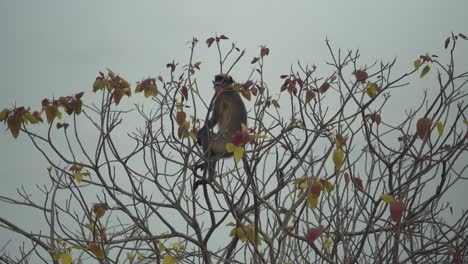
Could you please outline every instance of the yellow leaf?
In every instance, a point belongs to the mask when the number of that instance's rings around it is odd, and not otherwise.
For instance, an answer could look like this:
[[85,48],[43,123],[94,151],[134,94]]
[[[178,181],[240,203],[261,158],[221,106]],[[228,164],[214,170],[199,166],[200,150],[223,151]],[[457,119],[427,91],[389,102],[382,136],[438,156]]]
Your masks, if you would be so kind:
[[176,257],[172,256],[168,254],[166,254],[163,258],[163,262],[161,263],[166,264],[176,264]]
[[57,252],[56,252],[52,254],[52,259],[55,261],[59,261],[57,260],[61,259],[61,254]]
[[236,148],[236,147],[235,145],[231,143],[227,143],[226,146],[226,150],[230,153],[234,152]]
[[166,251],[166,249],[163,244],[164,243],[160,242],[158,244],[158,248],[160,253]]
[[180,111],[182,110],[183,104],[182,106],[181,102],[176,102],[176,104],[175,105],[177,110]]
[[72,259],[71,255],[67,254],[61,254],[61,260],[62,264],[72,264]]
[[324,245],[324,249],[328,249],[330,246],[331,242],[329,237],[328,236],[325,238]]
[[135,255],[134,255],[131,253],[127,253],[127,258],[130,264],[133,263]]
[[7,117],[7,114],[8,110],[9,109],[5,108],[0,112],[0,122],[4,121]]
[[299,184],[299,188],[303,190],[307,189],[309,185],[307,182],[304,182]]
[[137,258],[139,261],[143,259],[144,257],[144,253],[139,253],[137,257]]
[[464,124],[467,125],[468,125],[468,120],[464,120]]
[[428,73],[429,73],[430,69],[430,66],[428,65],[426,65],[423,69],[420,75],[421,79],[423,77]]
[[376,83],[369,83],[368,87],[367,85],[367,89],[366,91],[369,97],[373,98],[374,97],[375,97],[378,91],[378,87]]
[[444,131],[444,127],[443,123],[439,121],[437,124],[437,128],[439,136],[440,137],[442,136]]
[[236,232],[236,236],[243,242],[246,242],[247,240],[246,232],[245,231],[243,227],[239,227],[235,228]]
[[329,181],[327,180],[323,182],[321,182],[321,186],[323,190],[324,188],[327,192],[331,192],[334,188],[333,184]]
[[94,83],[93,84],[93,92],[95,92],[99,90],[101,90],[105,88],[106,84],[105,80],[101,79],[96,79]]
[[75,180],[79,183],[81,182],[84,176],[83,173],[78,173],[74,174],[74,176]]
[[244,155],[244,148],[242,147],[237,147],[236,145],[236,150],[234,152],[234,159],[236,163],[237,163],[241,160]]
[[316,208],[318,204],[319,200],[319,196],[318,195],[314,193],[310,193],[307,198],[307,201],[309,208]]
[[382,194],[380,197],[380,199],[389,204],[393,202],[394,200],[393,196],[392,196],[388,194]]
[[344,159],[344,152],[340,149],[338,149],[334,151],[333,156],[333,160],[335,167],[336,170],[339,170],[341,167],[343,163]]
[[414,66],[417,72],[418,69],[419,70],[420,65],[421,67],[421,63],[420,59],[418,59],[414,61]]
[[179,245],[181,244],[176,242],[172,244],[172,248],[175,249],[182,249],[181,245]]

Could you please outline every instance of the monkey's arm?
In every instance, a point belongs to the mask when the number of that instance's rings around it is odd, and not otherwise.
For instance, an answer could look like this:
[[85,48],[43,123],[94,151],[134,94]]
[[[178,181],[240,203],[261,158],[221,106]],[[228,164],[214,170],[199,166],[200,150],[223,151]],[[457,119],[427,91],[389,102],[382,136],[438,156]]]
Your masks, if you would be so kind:
[[219,100],[215,100],[213,109],[211,117],[206,123],[205,125],[209,128],[211,129],[212,128],[218,123],[220,111]]

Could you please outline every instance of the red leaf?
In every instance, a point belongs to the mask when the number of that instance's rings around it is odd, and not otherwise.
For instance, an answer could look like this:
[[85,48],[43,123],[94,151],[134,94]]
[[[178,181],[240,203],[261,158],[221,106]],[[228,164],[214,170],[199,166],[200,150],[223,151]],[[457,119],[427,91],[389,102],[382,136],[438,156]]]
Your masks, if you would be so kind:
[[330,88],[330,84],[326,82],[322,84],[319,90],[321,92],[319,93],[324,93]]
[[303,81],[299,78],[296,79],[296,80],[300,87],[301,88],[303,88]]
[[315,93],[311,90],[307,90],[306,95],[306,101],[307,103],[311,101],[315,96]]
[[401,201],[395,201],[390,204],[390,209],[391,219],[396,222],[397,221],[400,219],[403,214],[405,207],[404,203]]
[[318,226],[320,227],[310,228],[307,234],[307,239],[309,243],[314,243],[314,242],[320,235],[322,231],[323,227],[322,226]]
[[261,53],[261,57],[268,56],[269,54],[269,48],[263,47],[261,49],[260,55]]
[[75,94],[75,99],[79,100],[80,98],[81,100],[82,95],[83,97],[84,92],[80,92],[80,93]]
[[366,72],[362,70],[358,70],[354,73],[356,78],[356,79],[358,82],[365,83],[365,80],[366,82],[368,76],[367,72]]
[[222,35],[218,38],[221,39],[226,40],[229,38],[224,35]]
[[345,184],[348,185],[350,180],[350,177],[348,172],[345,172],[344,175]]
[[422,118],[418,120],[416,125],[417,127],[417,133],[419,137],[423,140],[425,140],[429,138],[430,134],[430,127],[432,124],[432,120],[429,118]]
[[179,139],[183,138],[187,129],[183,126],[179,126],[178,131],[178,135]]
[[183,86],[181,91],[183,96],[185,99],[186,100],[188,100],[188,90],[186,86]]
[[257,63],[256,62],[260,59],[258,57],[254,57],[252,61],[251,60],[251,64]]
[[362,179],[358,178],[360,177],[355,177],[354,179],[354,183],[357,188],[361,191],[364,192],[364,189]]
[[242,145],[244,142],[244,135],[242,131],[238,130],[239,131],[236,131],[233,137],[232,142],[234,144],[238,146]]
[[422,62],[432,62],[432,60],[430,56],[428,55],[420,55],[420,60],[421,58]]
[[206,42],[208,46],[208,48],[212,45],[215,40],[212,36],[210,39],[209,37],[206,41]]
[[243,88],[245,89],[249,89],[254,83],[253,81],[249,80],[243,84]]

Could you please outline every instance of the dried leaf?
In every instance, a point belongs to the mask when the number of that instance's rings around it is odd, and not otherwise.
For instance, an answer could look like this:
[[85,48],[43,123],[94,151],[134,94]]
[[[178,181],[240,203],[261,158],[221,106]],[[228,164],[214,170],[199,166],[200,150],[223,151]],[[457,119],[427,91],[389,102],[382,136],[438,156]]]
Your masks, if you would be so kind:
[[179,126],[181,126],[185,123],[186,117],[186,113],[182,111],[178,111],[180,112],[177,112],[176,117],[176,121]]
[[365,83],[368,77],[368,75],[366,71],[361,70],[357,70],[354,74],[356,78],[357,81],[363,83]]
[[20,131],[21,125],[21,117],[16,115],[12,115],[8,117],[7,121],[7,125],[12,135],[15,139],[18,137]]
[[447,49],[450,42],[450,37],[447,37],[444,44],[445,49]]
[[261,49],[260,55],[261,53],[261,57],[268,56],[269,54],[269,48],[263,47]]
[[188,88],[185,86],[183,86],[181,90],[183,97],[185,100],[188,100]]
[[361,178],[357,177],[354,178],[354,183],[357,188],[361,191],[364,192],[363,182]]
[[105,259],[105,255],[103,250],[102,250],[101,246],[96,243],[90,243],[88,247],[88,248],[99,260],[103,260]]
[[306,103],[309,103],[315,96],[315,95],[314,91],[310,90],[307,90],[306,95]]

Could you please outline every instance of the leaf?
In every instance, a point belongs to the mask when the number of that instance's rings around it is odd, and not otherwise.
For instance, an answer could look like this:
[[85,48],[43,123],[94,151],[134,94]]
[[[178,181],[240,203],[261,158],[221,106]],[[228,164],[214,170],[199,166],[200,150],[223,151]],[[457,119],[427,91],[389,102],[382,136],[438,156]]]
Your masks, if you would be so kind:
[[79,183],[81,182],[84,176],[83,173],[77,173],[75,174],[74,175],[74,179]]
[[0,113],[0,122],[5,121],[8,116],[8,112],[9,112],[7,108],[4,108]]
[[391,219],[396,222],[401,218],[405,209],[405,206],[403,202],[401,201],[395,201],[390,204],[390,209]]
[[324,82],[326,83],[323,83],[319,89],[320,93],[324,94],[322,93],[324,93],[330,88],[330,84],[328,82]]
[[108,205],[105,203],[97,203],[93,205],[92,210],[95,213],[96,219],[100,219],[104,215],[108,208]]
[[106,81],[100,77],[96,78],[96,79],[93,84],[93,92],[94,92],[104,89],[106,85]]
[[220,39],[227,40],[228,38],[228,37],[222,34],[219,38]]
[[354,183],[357,188],[361,191],[364,192],[363,182],[361,178],[357,177],[354,178]]
[[11,116],[9,116],[7,120],[7,125],[12,135],[15,139],[18,137],[20,131],[21,125],[21,119],[19,116],[13,115]]
[[113,94],[113,98],[116,105],[118,105],[120,103],[121,99],[123,96],[123,91],[122,93],[121,89],[115,89]]
[[71,255],[67,254],[61,254],[61,260],[62,264],[72,264],[72,259]]
[[271,100],[271,102],[276,108],[280,108],[280,106],[277,100]]
[[90,243],[88,247],[89,250],[95,255],[97,259],[102,260],[106,259],[105,258],[105,255],[103,250],[102,250],[101,246],[96,243]]
[[333,156],[332,158],[335,166],[335,169],[338,170],[340,169],[344,161],[344,152],[340,149],[338,149],[334,151]]
[[340,134],[337,134],[336,137],[335,142],[337,146],[337,148],[342,149],[343,146],[346,146],[346,142],[348,138]]
[[330,246],[331,242],[330,237],[327,236],[325,239],[324,244],[324,249],[328,249]]
[[378,125],[381,123],[381,115],[378,113],[374,113],[373,115],[372,113],[371,120],[374,122]]
[[430,69],[430,66],[428,65],[426,65],[423,69],[420,75],[421,79],[422,78],[428,73],[429,73]]
[[166,249],[163,243],[161,242],[159,242],[158,245],[158,249],[160,253],[166,251]]
[[306,95],[306,103],[309,103],[315,96],[315,95],[314,91],[310,90],[307,90]]
[[437,128],[439,137],[441,137],[443,135],[444,131],[444,126],[442,122],[440,120],[437,124]]
[[188,100],[188,88],[185,86],[183,86],[181,90],[183,97],[185,100]]
[[251,60],[251,64],[256,64],[254,63],[258,62],[259,58],[258,57],[254,57],[252,61]]
[[394,200],[393,196],[392,196],[388,194],[382,194],[380,197],[380,199],[389,204],[393,202]]
[[263,47],[261,49],[260,55],[261,53],[261,57],[268,56],[269,54],[269,48]]
[[242,90],[241,93],[245,99],[246,98],[249,102],[251,99],[251,94],[250,90]]
[[368,76],[367,72],[362,70],[357,70],[357,72],[356,70],[354,74],[355,76],[357,81],[363,83],[367,80]]
[[447,37],[444,44],[445,49],[447,49],[448,46],[450,42],[450,37]]
[[429,138],[430,134],[430,128],[432,124],[432,120],[429,118],[422,118],[418,120],[416,125],[417,127],[417,133],[419,137],[423,140],[425,140]]
[[181,126],[185,123],[186,117],[186,113],[182,111],[178,112],[177,111],[176,117],[176,121],[179,126]]
[[350,177],[348,172],[345,172],[344,175],[345,185],[348,185],[350,180]]
[[414,64],[415,70],[418,71],[421,65],[421,61],[422,60],[418,59],[416,60],[415,60],[413,64]]
[[378,87],[376,83],[369,83],[369,85],[367,87],[366,91],[368,95],[368,96],[372,98],[376,96],[378,91]]
[[310,193],[307,198],[308,207],[314,209],[312,208],[317,208],[317,207],[319,200],[319,196],[313,193]]
[[318,226],[320,227],[310,228],[307,234],[307,239],[309,243],[314,243],[314,242],[320,235],[322,231],[323,227],[322,226]]

